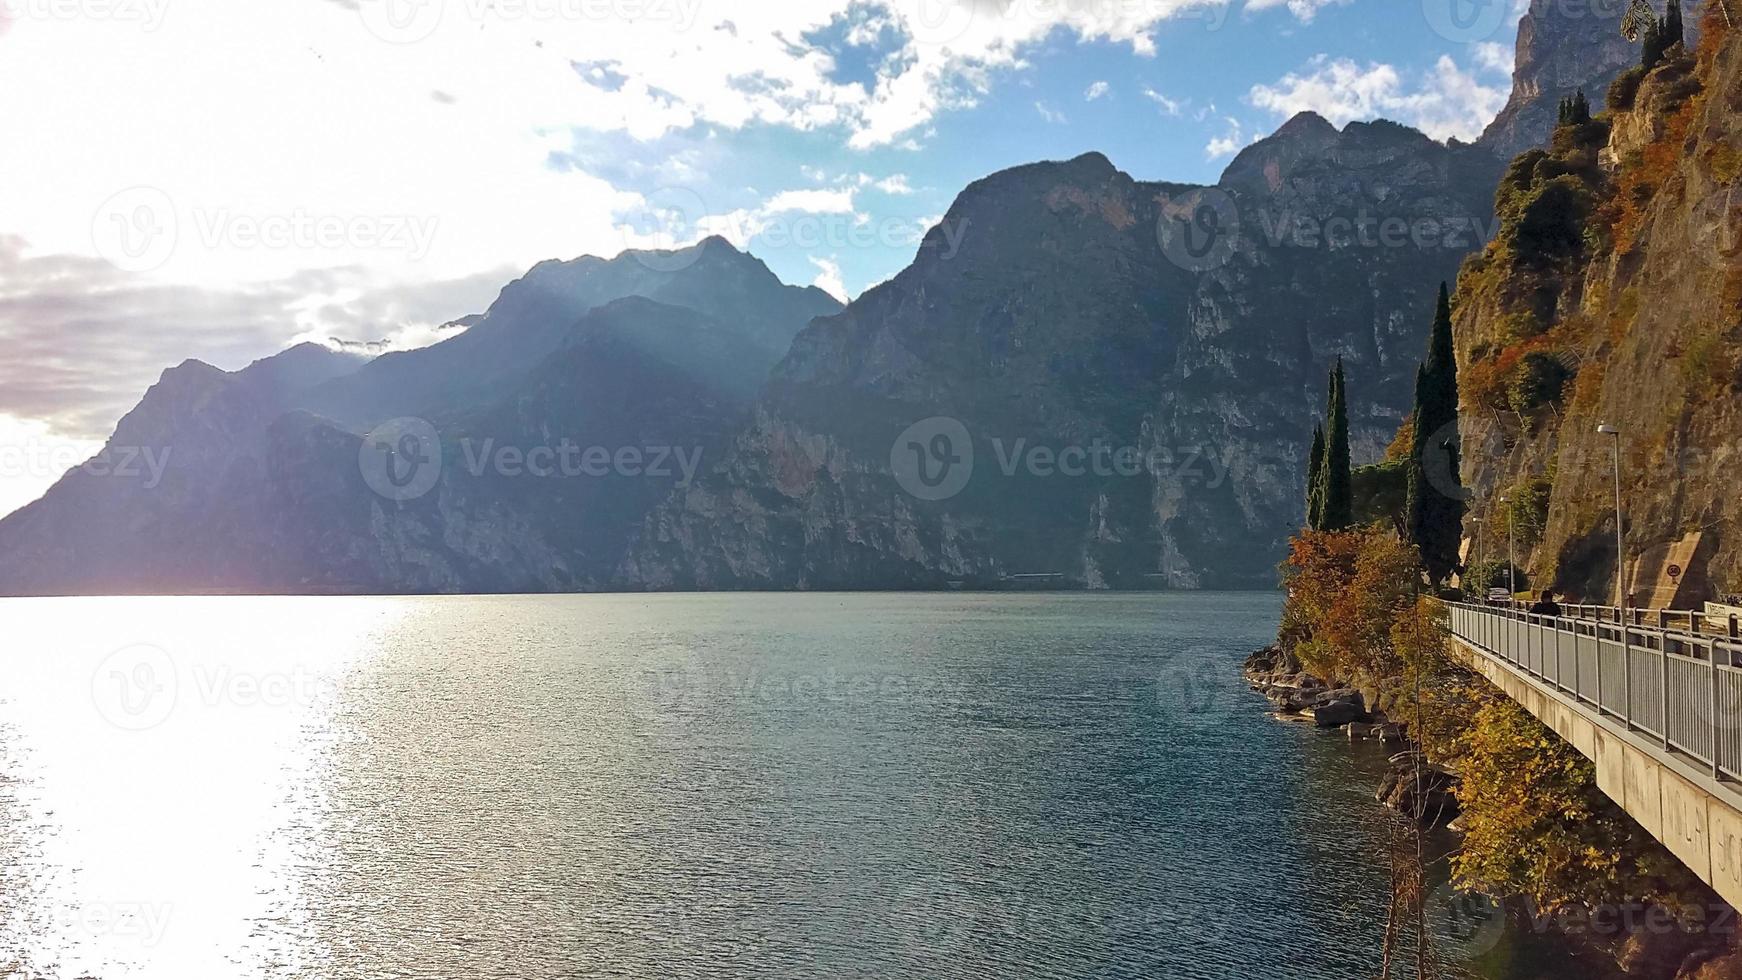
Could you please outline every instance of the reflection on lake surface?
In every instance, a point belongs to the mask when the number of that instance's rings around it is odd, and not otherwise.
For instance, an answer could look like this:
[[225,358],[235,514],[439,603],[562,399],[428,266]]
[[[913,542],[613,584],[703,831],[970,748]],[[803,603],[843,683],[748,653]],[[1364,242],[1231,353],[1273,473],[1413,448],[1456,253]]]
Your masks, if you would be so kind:
[[1014,977],[1341,978],[1373,974],[1387,898],[1374,752],[1268,718],[1237,678],[1241,658],[1275,634],[1277,595],[1059,596],[1055,594],[408,598],[0,600],[0,972],[32,977]]

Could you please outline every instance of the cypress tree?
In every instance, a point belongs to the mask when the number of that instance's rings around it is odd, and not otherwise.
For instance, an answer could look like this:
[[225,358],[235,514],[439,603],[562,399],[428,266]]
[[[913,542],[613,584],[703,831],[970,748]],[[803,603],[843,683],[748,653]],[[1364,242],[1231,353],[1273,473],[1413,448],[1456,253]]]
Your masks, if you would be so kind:
[[1320,530],[1322,523],[1322,502],[1321,485],[1326,449],[1324,428],[1321,424],[1315,426],[1313,443],[1310,451],[1307,475],[1307,513],[1308,527],[1313,530]]
[[1649,72],[1661,64],[1670,45],[1668,38],[1668,18],[1647,17],[1644,26],[1641,65]]
[[1686,41],[1684,19],[1680,0],[1669,0],[1662,35],[1662,42],[1665,51],[1677,45],[1684,45]]
[[1354,525],[1351,455],[1344,368],[1340,356],[1331,376],[1325,457],[1321,478],[1321,525],[1323,530],[1332,531],[1346,530]]
[[1420,549],[1424,565],[1434,581],[1443,581],[1457,568],[1464,504],[1460,480],[1460,448],[1458,438],[1458,388],[1449,289],[1441,283],[1427,357],[1418,371],[1414,417],[1414,440],[1409,475],[1408,508],[1410,540]]

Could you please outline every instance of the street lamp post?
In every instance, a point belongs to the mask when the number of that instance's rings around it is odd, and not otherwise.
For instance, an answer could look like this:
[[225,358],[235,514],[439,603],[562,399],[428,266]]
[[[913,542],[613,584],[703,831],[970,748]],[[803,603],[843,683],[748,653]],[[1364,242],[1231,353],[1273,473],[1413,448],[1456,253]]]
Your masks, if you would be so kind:
[[1616,584],[1617,607],[1624,618],[1627,605],[1627,597],[1625,589],[1625,559],[1623,517],[1621,489],[1621,431],[1616,427],[1605,423],[1598,426],[1597,433],[1614,437],[1614,474],[1615,508],[1617,555]]
[[1508,529],[1508,572],[1509,590],[1515,601],[1518,591],[1516,585],[1516,562],[1514,517],[1509,496],[1504,495],[1499,498],[1506,510]]
[[[1623,718],[1629,732],[1633,730],[1632,713],[1632,685],[1631,632],[1626,612],[1624,531],[1621,492],[1621,431],[1616,427],[1603,423],[1598,426],[1598,434],[1614,437],[1615,512],[1617,553],[1616,592],[1621,644],[1624,707]],[[1667,676],[1665,676],[1662,690],[1665,698],[1661,728],[1665,733],[1665,744],[1668,745],[1667,702]],[[1667,675],[1667,652],[1663,657],[1662,670]]]

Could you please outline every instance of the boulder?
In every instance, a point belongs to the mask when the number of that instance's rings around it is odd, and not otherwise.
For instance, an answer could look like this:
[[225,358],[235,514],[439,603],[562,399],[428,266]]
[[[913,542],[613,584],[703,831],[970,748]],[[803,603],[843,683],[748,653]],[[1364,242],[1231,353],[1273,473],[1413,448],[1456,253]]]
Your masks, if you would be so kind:
[[1302,669],[1297,658],[1284,652],[1280,646],[1272,645],[1254,652],[1248,657],[1244,664],[1243,671],[1248,674],[1263,674],[1272,675],[1282,673],[1297,673]]
[[1343,702],[1350,704],[1356,708],[1361,714],[1365,715],[1367,702],[1360,691],[1352,688],[1343,688],[1324,691],[1321,696],[1321,700],[1328,703]]
[[1342,700],[1331,700],[1318,703],[1301,713],[1311,718],[1320,728],[1337,728],[1360,720],[1366,715],[1360,705],[1352,701]]
[[1394,758],[1392,767],[1383,779],[1376,796],[1385,805],[1426,825],[1442,826],[1455,819],[1461,813],[1456,795],[1458,780],[1455,775],[1440,768],[1425,764],[1417,765],[1411,758],[1412,752]]

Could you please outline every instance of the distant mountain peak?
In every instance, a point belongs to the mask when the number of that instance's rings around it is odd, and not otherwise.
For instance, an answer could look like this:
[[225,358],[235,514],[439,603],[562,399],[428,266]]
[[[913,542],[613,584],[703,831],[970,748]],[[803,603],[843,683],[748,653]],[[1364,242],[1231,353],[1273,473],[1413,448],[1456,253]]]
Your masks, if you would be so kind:
[[1276,140],[1296,139],[1317,136],[1324,138],[1333,138],[1340,134],[1337,127],[1316,111],[1306,110],[1297,113],[1276,130],[1269,139]]
[[[1476,142],[1507,161],[1528,149],[1546,146],[1551,139],[1560,100],[1582,89],[1593,104],[1601,107],[1610,84],[1621,72],[1639,62],[1639,47],[1625,38],[1619,28],[1628,5],[1621,3],[1566,3],[1559,0],[1533,0],[1518,26],[1512,91],[1508,103]],[[1700,0],[1687,0],[1683,4],[1690,47],[1695,39],[1704,5]]]

